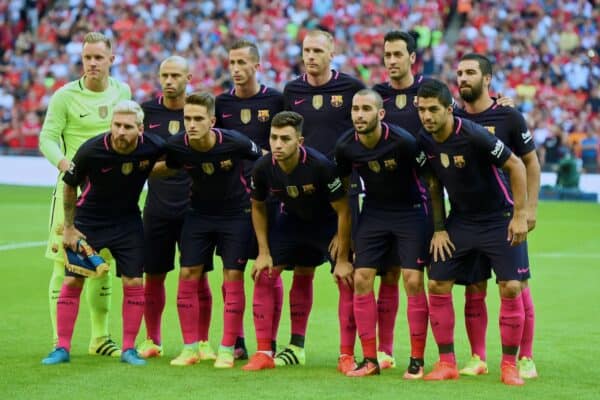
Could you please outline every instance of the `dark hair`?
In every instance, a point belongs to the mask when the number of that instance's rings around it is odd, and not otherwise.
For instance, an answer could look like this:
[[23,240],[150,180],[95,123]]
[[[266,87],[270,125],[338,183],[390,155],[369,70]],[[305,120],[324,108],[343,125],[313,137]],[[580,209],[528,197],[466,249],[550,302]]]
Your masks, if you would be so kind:
[[490,60],[486,57],[480,54],[474,53],[469,53],[462,56],[459,61],[473,60],[478,62],[479,67],[483,75],[492,75],[492,64]]
[[371,89],[365,88],[366,89],[362,89],[357,92],[356,92],[354,96],[366,96],[370,95],[374,97],[376,101],[376,105],[377,109],[382,109],[383,107],[383,100],[380,94],[377,92]]
[[449,89],[448,89],[447,85],[440,81],[433,79],[428,79],[425,83],[421,84],[419,88],[417,93],[417,97],[430,98],[437,98],[441,104],[445,107],[447,107],[453,104],[453,99]]
[[410,34],[406,32],[394,30],[387,33],[384,37],[384,44],[387,42],[391,42],[401,40],[406,43],[406,47],[409,53],[410,54],[416,51],[416,42],[414,37]]
[[293,127],[299,135],[302,135],[302,131],[304,120],[301,114],[291,111],[283,111],[276,114],[273,118],[271,122],[271,127],[281,128],[289,126]]
[[232,45],[229,50],[235,50],[239,49],[248,48],[251,56],[255,59],[256,63],[260,61],[260,56],[259,51],[257,45],[253,42],[246,40],[239,40],[235,42]]
[[207,111],[208,111],[209,115],[214,116],[215,112],[215,97],[211,93],[207,92],[196,92],[198,93],[193,93],[187,96],[185,100],[185,104],[197,105],[206,107]]

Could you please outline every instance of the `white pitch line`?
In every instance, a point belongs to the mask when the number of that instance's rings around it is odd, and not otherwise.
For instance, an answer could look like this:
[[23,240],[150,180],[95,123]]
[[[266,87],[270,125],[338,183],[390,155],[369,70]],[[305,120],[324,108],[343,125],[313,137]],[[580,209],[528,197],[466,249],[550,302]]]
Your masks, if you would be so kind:
[[5,251],[18,249],[29,248],[45,246],[47,243],[47,241],[38,241],[36,242],[29,242],[11,243],[0,245],[0,251]]
[[565,252],[567,253],[559,252],[554,253],[532,253],[529,255],[533,257],[550,258],[580,258],[589,259],[591,258],[596,259],[600,259],[600,253],[587,253],[583,252],[579,253],[575,253]]

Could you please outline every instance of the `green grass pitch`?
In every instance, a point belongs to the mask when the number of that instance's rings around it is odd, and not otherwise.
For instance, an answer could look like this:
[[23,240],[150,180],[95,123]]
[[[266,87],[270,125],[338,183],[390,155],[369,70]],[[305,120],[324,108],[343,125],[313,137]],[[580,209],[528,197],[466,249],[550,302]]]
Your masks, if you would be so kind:
[[[474,399],[600,399],[600,383],[595,374],[594,363],[600,359],[600,292],[597,287],[600,277],[600,205],[545,202],[540,204],[537,229],[530,237],[529,246],[533,277],[531,285],[536,307],[537,321],[534,351],[540,378],[520,388],[503,386],[499,381],[498,295],[492,283],[488,293],[489,318],[488,341],[489,375],[450,382],[407,382],[401,378],[408,356],[408,337],[405,315],[406,300],[402,293],[395,340],[395,355],[399,365],[398,369],[384,371],[380,377],[353,379],[342,376],[335,370],[338,347],[337,292],[327,268],[318,269],[315,281],[315,299],[307,336],[307,366],[250,373],[241,371],[239,363],[234,370],[215,370],[209,362],[186,368],[170,367],[169,360],[178,354],[182,342],[175,307],[176,273],[170,274],[168,280],[167,305],[162,327],[166,357],[151,360],[148,367],[129,367],[116,360],[86,355],[90,325],[86,304],[82,304],[74,335],[71,364],[45,368],[39,363],[51,348],[51,332],[47,302],[47,287],[52,265],[43,257],[44,248],[40,243],[46,240],[48,211],[52,189],[0,186],[0,399],[199,399]],[[217,268],[210,278],[214,301],[211,342],[216,347],[222,330],[221,274]],[[458,286],[455,290],[457,358],[462,365],[468,358],[469,352],[462,314],[463,289]],[[114,338],[120,343],[120,282],[115,281],[111,326]],[[248,278],[245,329],[250,352],[255,349],[251,310],[252,286]],[[281,348],[289,338],[289,317],[286,300],[278,342]],[[435,344],[430,332],[426,357],[426,371],[437,358]],[[287,294],[290,282],[290,273],[284,275]]]

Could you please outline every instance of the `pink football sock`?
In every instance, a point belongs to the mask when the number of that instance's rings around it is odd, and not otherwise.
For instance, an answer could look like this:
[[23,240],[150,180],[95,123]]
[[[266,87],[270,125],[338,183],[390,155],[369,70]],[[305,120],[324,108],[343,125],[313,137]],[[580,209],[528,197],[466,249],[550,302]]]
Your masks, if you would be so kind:
[[338,316],[340,328],[340,354],[354,355],[354,351],[356,336],[356,324],[354,316],[353,293],[353,289],[349,288],[345,283],[338,281],[339,296],[338,311]]
[[487,307],[485,302],[486,292],[480,293],[465,293],[465,306],[464,310],[465,314],[465,323],[468,336],[471,347],[471,351],[472,355],[478,355],[482,361],[486,361],[486,333],[488,321]]
[[71,342],[75,323],[77,318],[80,301],[80,295],[82,291],[82,287],[74,287],[63,285],[60,292],[57,302],[57,324],[58,342],[57,347],[64,347],[69,353],[71,348]]
[[123,286],[123,300],[122,307],[123,329],[123,339],[122,350],[124,351],[135,348],[135,340],[139,331],[143,317],[145,305],[144,287],[140,285],[141,286]]
[[209,337],[209,333],[212,311],[212,303],[213,301],[212,294],[207,275],[206,274],[199,280],[198,293],[198,309],[199,313],[198,326],[198,337],[199,341],[208,341]]
[[379,350],[389,355],[393,355],[394,334],[395,322],[399,305],[399,295],[398,284],[389,284],[381,283],[377,300],[377,305],[378,319],[377,323],[378,327]]
[[225,297],[224,310],[224,319],[223,336],[221,344],[226,347],[234,346],[237,338],[242,329],[243,321],[243,317],[245,306],[244,280],[237,280],[235,281],[228,281],[224,282]]
[[282,279],[280,274],[277,274],[273,288],[274,298],[274,309],[273,313],[272,334],[272,340],[276,342],[282,312],[282,308],[283,302],[284,291]]
[[294,275],[291,289],[289,294],[290,304],[291,330],[291,334],[294,335],[305,336],[306,334],[307,325],[313,302],[313,281],[314,275]]
[[533,301],[531,295],[530,288],[526,287],[522,292],[523,306],[524,304],[525,319],[524,328],[521,342],[519,358],[527,357],[528,358],[533,358],[533,344],[535,321],[535,311]]
[[455,313],[454,314],[452,295],[448,294],[437,295],[429,293],[429,315],[432,331],[440,352],[440,361],[455,364],[456,362],[453,349],[454,339]]
[[198,332],[199,322],[199,308],[198,293],[199,281],[195,279],[189,280],[179,280],[179,284],[177,298],[177,305],[179,318],[184,344],[192,344],[198,342],[199,338]]
[[161,320],[165,305],[165,293],[164,278],[161,274],[162,279],[153,277],[152,279],[146,278],[144,286],[145,303],[144,316],[147,334],[148,338],[152,339],[154,343],[160,345],[161,343]]
[[422,292],[414,296],[407,296],[407,317],[409,329],[411,348],[411,357],[414,358],[423,359],[426,343],[429,314],[426,292]]
[[516,349],[520,344],[522,339],[525,320],[525,315],[522,296],[520,293],[516,298],[501,298],[501,304],[499,320],[500,327],[501,341],[503,349],[502,360],[503,363],[516,364]]
[[267,271],[263,270],[256,279],[253,296],[253,317],[255,328],[257,341],[260,346],[259,350],[271,350],[272,330],[274,307],[274,302],[273,287],[277,277],[269,277]]
[[376,337],[377,313],[377,306],[374,294],[375,293],[371,292],[363,295],[354,294],[354,313],[356,321],[357,329],[363,350],[363,354],[365,358],[377,358]]

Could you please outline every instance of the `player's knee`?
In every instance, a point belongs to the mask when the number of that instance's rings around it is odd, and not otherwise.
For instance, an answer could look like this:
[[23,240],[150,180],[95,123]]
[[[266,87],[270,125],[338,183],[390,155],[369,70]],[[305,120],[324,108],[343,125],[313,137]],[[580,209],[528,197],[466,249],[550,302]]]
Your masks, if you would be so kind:
[[228,269],[224,269],[223,272],[223,277],[224,281],[236,281],[243,280],[244,278],[244,273],[242,270]]
[[406,293],[410,296],[416,295],[424,291],[424,287],[423,272],[416,270],[403,270],[403,276],[404,286]]
[[65,276],[63,282],[63,286],[74,287],[79,287],[79,288],[83,287],[84,283],[84,279],[82,278],[71,276]]
[[521,292],[521,281],[512,280],[510,281],[501,281],[498,283],[499,285],[501,297],[506,298],[514,298],[518,296]]
[[124,286],[130,287],[143,286],[143,278],[141,277],[131,277],[121,276],[123,286],[126,287]]
[[202,275],[202,270],[204,269],[200,266],[196,267],[181,267],[180,270],[180,280],[183,280],[200,279]]
[[446,294],[451,293],[451,291],[453,283],[452,281],[441,281],[429,280],[428,285],[428,290],[430,294]]
[[466,287],[466,293],[470,294],[474,294],[485,293],[487,290],[487,281],[482,281],[475,283],[471,284]]
[[354,276],[354,280],[355,292],[358,294],[366,294],[372,291],[373,287],[374,279],[376,271],[374,269],[364,268],[360,268],[355,270]]
[[395,268],[388,271],[382,276],[381,281],[383,284],[392,285],[397,284],[399,280],[400,276],[401,273],[399,268]]

